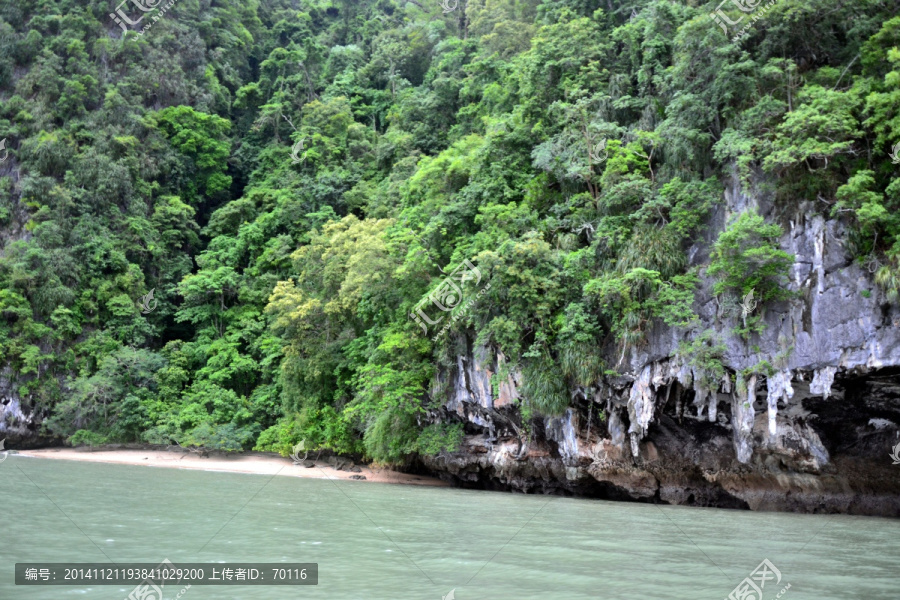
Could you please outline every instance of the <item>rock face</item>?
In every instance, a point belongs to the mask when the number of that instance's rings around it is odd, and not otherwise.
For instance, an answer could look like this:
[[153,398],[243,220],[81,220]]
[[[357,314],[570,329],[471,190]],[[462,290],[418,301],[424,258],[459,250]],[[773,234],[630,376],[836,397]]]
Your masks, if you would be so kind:
[[48,444],[51,440],[40,435],[40,425],[42,420],[46,415],[30,406],[15,393],[9,372],[0,374],[0,440],[5,440],[5,448],[10,449],[26,449],[38,447]]
[[[745,194],[736,178],[727,188],[724,202],[712,215],[705,239],[698,240],[688,253],[692,265],[708,264],[710,246],[733,215],[751,208],[785,228],[781,247],[795,255],[789,288],[795,295],[789,300],[756,308],[766,328],[747,340],[734,333],[741,313],[724,305],[711,292],[712,281],[705,277],[694,306],[703,324],[725,348],[721,359],[726,375],[715,380],[679,352],[679,342],[692,339],[692,333],[658,324],[650,331],[646,344],[621,357],[612,349],[607,353],[619,376],[605,377],[587,389],[573,389],[570,407],[561,418],[534,418],[527,431],[517,407],[522,375],[514,374],[494,382],[499,393],[493,396],[491,381],[503,368],[504,358],[485,348],[473,348],[458,358],[455,370],[441,375],[442,385],[449,386],[449,400],[433,419],[465,423],[465,445],[457,452],[423,459],[425,467],[463,486],[705,506],[900,516],[900,465],[892,465],[890,450],[900,439],[900,307],[888,303],[866,269],[853,262],[840,241],[847,238],[843,223],[817,214],[812,203],[802,204],[795,214],[783,214],[766,195],[755,190]],[[762,362],[768,360],[769,368],[742,378],[739,373]]]

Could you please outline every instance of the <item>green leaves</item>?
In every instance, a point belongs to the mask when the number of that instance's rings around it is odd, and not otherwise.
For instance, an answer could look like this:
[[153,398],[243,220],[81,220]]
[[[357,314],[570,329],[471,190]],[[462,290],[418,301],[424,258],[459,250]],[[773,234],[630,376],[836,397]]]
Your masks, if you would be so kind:
[[836,215],[848,211],[852,212],[865,233],[871,235],[877,233],[883,226],[888,225],[894,232],[898,231],[900,224],[895,216],[888,213],[883,204],[883,195],[872,190],[875,185],[874,172],[869,170],[862,170],[853,175],[846,184],[838,188],[836,195],[837,202],[832,209],[832,214]]
[[793,263],[794,257],[778,248],[777,242],[782,234],[781,228],[774,224],[767,224],[761,216],[752,212],[744,212],[720,234],[713,248],[708,274],[720,280],[714,285],[714,293],[719,294],[729,291],[742,297],[752,291],[760,302],[783,299],[790,295],[784,288],[784,281],[788,276],[788,270]]
[[872,81],[871,91],[865,98],[865,111],[868,116],[864,124],[872,129],[876,135],[876,146],[885,152],[900,140],[900,41],[900,17],[895,17],[884,24],[882,30],[867,44],[866,61],[873,69],[881,69],[888,65],[890,70],[885,73],[883,81]]
[[806,85],[797,96],[798,107],[786,115],[782,123],[778,125],[772,152],[763,160],[763,166],[768,169],[780,169],[799,163],[805,163],[808,168],[824,167],[837,156],[853,152],[854,140],[862,134],[856,114],[861,103],[854,95],[827,89],[816,85]]
[[622,274],[608,273],[599,278],[589,281],[584,287],[585,297],[600,311],[610,328],[623,343],[623,348],[640,342],[649,327],[651,318],[661,318],[667,325],[675,327],[687,327],[696,321],[697,317],[692,308],[694,292],[699,279],[693,274],[675,276],[668,280],[664,279],[658,271],[635,267]]
[[714,330],[708,329],[694,337],[691,342],[679,342],[678,355],[692,370],[696,377],[694,383],[698,389],[706,391],[716,391],[721,383],[726,371],[722,362],[728,348],[717,338]]
[[62,436],[72,435],[79,428],[100,433],[121,441],[138,441],[145,424],[145,413],[142,407],[142,400],[149,398],[155,389],[154,375],[165,365],[164,359],[156,353],[123,347],[102,359],[95,374],[84,374],[72,381],[72,391],[68,398],[57,405],[53,416],[46,425],[52,433]]
[[157,113],[148,115],[146,119],[147,125],[160,131],[173,147],[188,160],[182,163],[181,184],[187,191],[185,195],[191,203],[199,201],[201,195],[210,198],[218,198],[231,187],[231,177],[225,174],[228,159],[230,155],[230,142],[225,137],[231,127],[231,123],[223,118],[197,111],[190,106],[178,106],[163,109]]
[[[704,6],[651,0],[623,9],[584,1],[470,1],[464,19],[410,2],[273,3],[218,1],[213,6],[187,5],[144,37],[107,38],[105,17],[50,1],[23,4],[13,20],[0,26],[0,138],[8,138],[11,176],[0,181],[0,357],[18,376],[19,392],[59,415],[55,431],[70,436],[74,426],[107,439],[134,439],[284,451],[297,441],[392,462],[453,448],[463,433],[428,411],[445,400],[435,375],[446,380],[473,342],[525,374],[524,414],[561,414],[572,402],[571,389],[591,386],[657,325],[693,329],[698,266],[688,262],[735,167],[745,194],[765,194],[773,174],[778,211],[790,212],[807,200],[834,218],[853,219],[849,244],[873,266],[890,300],[898,296],[900,182],[887,154],[900,139],[900,21],[880,2],[855,2],[834,11],[827,0],[780,0],[739,46],[726,40]],[[761,302],[779,298],[791,257],[777,247],[781,229],[747,213],[728,226],[714,246],[708,274],[716,278],[715,291],[738,299],[751,290]],[[453,326],[434,343],[407,316],[464,259],[476,264],[484,281],[463,291],[474,304],[443,315]],[[149,353],[141,362],[167,361],[140,390],[120,353],[125,343]],[[142,315],[136,301],[154,288],[158,309]],[[302,139],[302,163],[291,161],[291,147]],[[715,342],[703,344],[713,376]]]

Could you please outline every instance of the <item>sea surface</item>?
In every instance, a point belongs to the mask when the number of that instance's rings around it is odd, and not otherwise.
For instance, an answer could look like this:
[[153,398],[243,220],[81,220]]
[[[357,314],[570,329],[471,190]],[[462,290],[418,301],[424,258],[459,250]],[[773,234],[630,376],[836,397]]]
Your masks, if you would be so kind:
[[[48,460],[10,455],[0,466],[0,600],[126,599],[135,586],[15,586],[14,565],[18,562],[206,562],[298,562],[318,564],[318,586],[193,586],[189,589],[165,587],[165,600],[241,599],[414,600],[558,600],[604,599],[627,600],[694,599],[724,600],[754,572],[764,600],[900,599],[900,520],[836,515],[807,515],[696,508],[425,487]],[[766,559],[770,563],[761,576],[756,568]],[[759,600],[756,595],[737,596],[743,600]]]

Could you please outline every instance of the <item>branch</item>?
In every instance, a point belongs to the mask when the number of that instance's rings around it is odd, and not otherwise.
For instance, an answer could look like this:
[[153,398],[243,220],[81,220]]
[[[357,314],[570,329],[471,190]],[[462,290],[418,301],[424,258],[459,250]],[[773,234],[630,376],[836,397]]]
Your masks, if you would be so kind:
[[835,85],[832,89],[832,91],[836,91],[835,90],[841,81],[843,77],[847,72],[856,60],[859,58],[860,54],[858,53],[851,61],[844,70]]

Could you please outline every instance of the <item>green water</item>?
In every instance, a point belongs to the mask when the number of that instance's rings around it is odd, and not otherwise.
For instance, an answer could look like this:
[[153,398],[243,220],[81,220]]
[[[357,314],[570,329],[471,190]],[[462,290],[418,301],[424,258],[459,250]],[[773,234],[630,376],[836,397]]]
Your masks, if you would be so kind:
[[318,587],[191,587],[182,600],[220,599],[439,599],[454,589],[455,599],[561,599],[722,599],[766,557],[782,572],[781,586],[766,584],[763,599],[772,600],[787,582],[792,584],[782,599],[900,599],[900,521],[865,517],[802,515],[689,508],[354,482],[319,480],[71,462],[11,456],[0,465],[0,600],[79,598],[124,600],[133,586],[15,587],[13,569],[15,562],[162,562],[318,562]]

